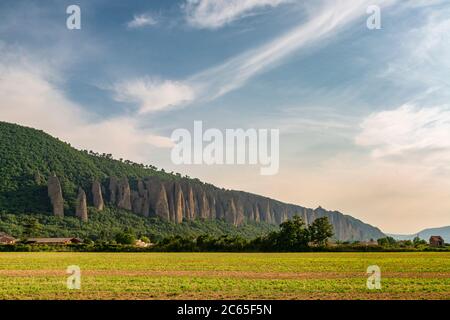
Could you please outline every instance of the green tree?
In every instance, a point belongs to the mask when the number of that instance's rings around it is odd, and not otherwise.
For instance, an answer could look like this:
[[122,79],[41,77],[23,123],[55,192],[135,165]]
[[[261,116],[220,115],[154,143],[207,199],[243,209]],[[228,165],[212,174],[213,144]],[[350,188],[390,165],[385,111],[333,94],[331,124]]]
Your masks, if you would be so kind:
[[83,243],[87,245],[91,245],[94,244],[94,241],[88,238],[87,238],[83,240]]
[[23,232],[23,236],[27,238],[39,235],[40,231],[42,230],[42,226],[36,218],[32,217],[26,217],[26,218],[23,223],[24,230]]
[[389,246],[394,246],[398,243],[397,242],[393,237],[389,237],[388,235],[388,237],[377,239],[378,245],[386,247]]
[[408,247],[411,247],[413,244],[414,243],[410,240],[406,240],[405,242],[404,240],[404,245]]
[[136,238],[132,233],[126,232],[120,232],[122,233],[118,233],[115,237],[116,242],[119,244],[131,245],[135,244],[136,240]]
[[277,233],[275,235],[276,246],[280,249],[286,251],[300,251],[308,247],[308,243],[310,240],[310,236],[308,228],[306,228],[305,224],[299,216],[295,215],[292,219],[284,222],[279,226],[281,230]]
[[327,243],[328,239],[332,237],[334,235],[333,231],[333,227],[331,223],[329,221],[328,217],[322,217],[315,220],[314,220],[312,224],[309,226],[309,232],[311,239],[311,241],[315,243],[316,245],[325,246]]
[[417,236],[413,239],[413,244],[416,248],[417,247],[421,245],[426,245],[427,243],[426,241],[422,239]]

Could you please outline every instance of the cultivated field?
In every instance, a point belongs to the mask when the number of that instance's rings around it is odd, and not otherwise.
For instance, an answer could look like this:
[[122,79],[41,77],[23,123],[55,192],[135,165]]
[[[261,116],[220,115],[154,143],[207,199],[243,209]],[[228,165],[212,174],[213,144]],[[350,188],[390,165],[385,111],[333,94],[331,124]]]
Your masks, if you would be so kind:
[[[450,253],[278,253],[274,254],[258,253],[253,254],[225,253],[0,253],[0,299],[450,299]],[[381,269],[382,290],[369,290],[366,286],[367,277],[366,270],[369,265],[378,265]],[[70,265],[78,265],[81,270],[81,290],[69,290],[66,286],[66,268]]]

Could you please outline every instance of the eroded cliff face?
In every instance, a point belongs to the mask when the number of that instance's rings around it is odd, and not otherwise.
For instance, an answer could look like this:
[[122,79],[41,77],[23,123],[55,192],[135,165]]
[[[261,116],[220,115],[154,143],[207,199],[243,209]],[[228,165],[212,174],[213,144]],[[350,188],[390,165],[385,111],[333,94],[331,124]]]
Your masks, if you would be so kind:
[[87,222],[88,220],[87,200],[86,194],[84,190],[81,188],[79,188],[77,199],[76,208],[76,216],[82,220],[82,221]]
[[61,185],[59,179],[55,175],[51,175],[48,179],[48,185],[47,183],[48,191],[48,195],[50,199],[52,206],[53,210],[53,215],[61,217],[65,216],[64,215],[64,201],[62,193]]
[[[384,236],[380,230],[351,217],[335,211],[328,211],[320,207],[314,210],[295,205],[283,203],[272,199],[244,192],[220,189],[211,185],[188,179],[166,180],[156,177],[149,177],[141,179],[134,179],[111,177],[102,182],[94,181],[92,185],[92,205],[98,209],[102,208],[106,204],[127,210],[146,217],[158,217],[164,220],[176,223],[180,223],[187,220],[202,219],[222,219],[236,226],[252,221],[279,224],[291,218],[295,215],[299,215],[307,224],[311,224],[316,218],[327,216],[333,225],[336,239],[343,240],[361,240],[376,239]],[[62,206],[63,202],[60,185],[57,177],[49,177],[49,195],[53,205],[55,215],[63,215]],[[76,215],[87,221],[86,196],[81,188],[77,200]],[[105,198],[102,190],[107,190],[109,194]]]
[[104,202],[103,197],[101,184],[96,180],[94,180],[94,181],[92,184],[92,189],[93,205],[97,210],[102,211],[104,207]]
[[117,186],[117,207],[123,209],[128,210],[132,210],[131,199],[131,191],[128,179],[126,178],[122,178],[119,182]]

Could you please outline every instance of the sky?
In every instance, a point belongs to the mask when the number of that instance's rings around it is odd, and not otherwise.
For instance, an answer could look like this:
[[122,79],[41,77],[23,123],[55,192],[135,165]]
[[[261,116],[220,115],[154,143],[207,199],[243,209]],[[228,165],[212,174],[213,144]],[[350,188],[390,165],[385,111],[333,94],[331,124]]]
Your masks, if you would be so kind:
[[[348,214],[380,228],[387,233],[415,233],[425,228],[450,225],[450,2],[446,0],[187,0],[120,1],[116,0],[77,1],[53,0],[34,1],[18,0],[1,0],[0,5],[0,120],[42,129],[78,148],[110,153],[116,158],[128,159],[198,178],[221,187],[246,191],[313,208],[320,206]],[[193,131],[194,121],[203,121],[203,128],[232,129],[278,129],[280,133],[280,165],[278,175],[260,176],[259,166],[251,165],[175,165],[171,160],[172,132],[180,127]],[[81,29],[68,30],[66,8],[72,4],[80,7]],[[367,9],[374,4],[381,8],[381,29],[369,29],[366,24],[372,13]]]

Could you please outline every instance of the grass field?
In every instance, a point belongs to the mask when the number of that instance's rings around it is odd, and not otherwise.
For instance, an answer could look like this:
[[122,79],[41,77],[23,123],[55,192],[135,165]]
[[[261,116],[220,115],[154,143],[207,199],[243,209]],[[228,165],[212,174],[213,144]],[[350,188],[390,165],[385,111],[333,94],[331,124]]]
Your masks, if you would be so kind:
[[[0,253],[0,299],[450,299],[450,253],[257,253],[60,253]],[[367,277],[366,270],[369,265],[378,265],[381,269],[382,290],[369,290],[366,286]],[[66,268],[70,265],[78,265],[81,270],[81,290],[69,290],[66,286]]]

